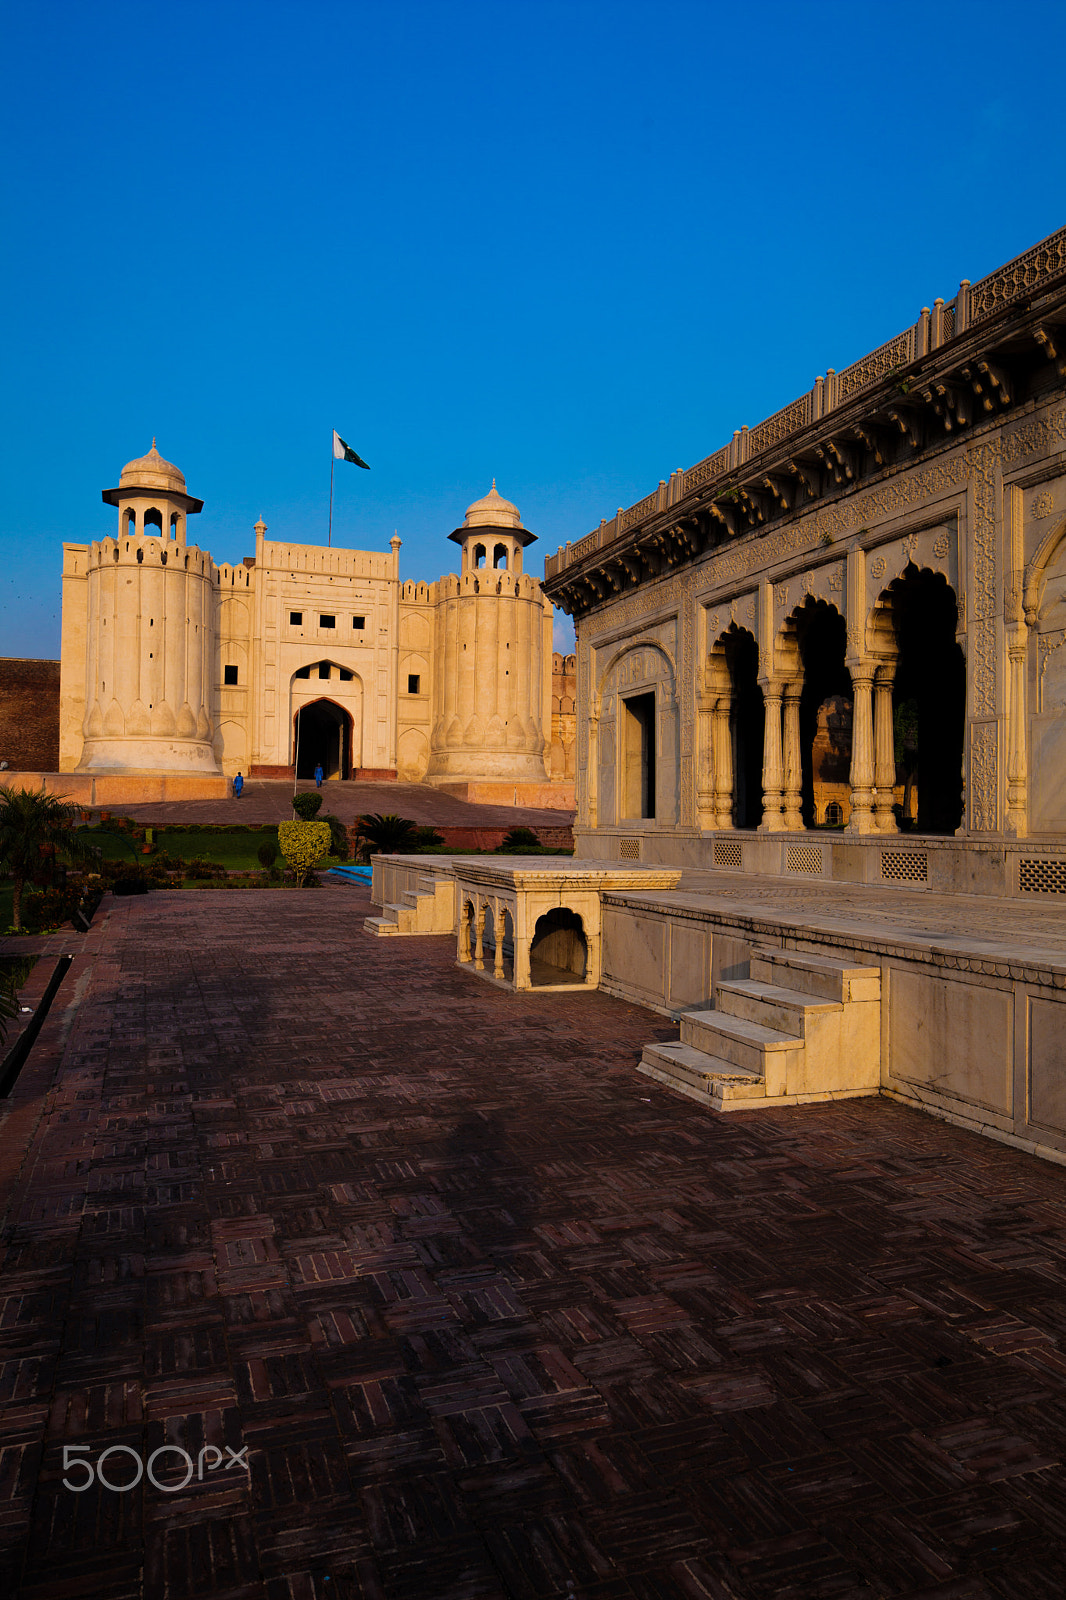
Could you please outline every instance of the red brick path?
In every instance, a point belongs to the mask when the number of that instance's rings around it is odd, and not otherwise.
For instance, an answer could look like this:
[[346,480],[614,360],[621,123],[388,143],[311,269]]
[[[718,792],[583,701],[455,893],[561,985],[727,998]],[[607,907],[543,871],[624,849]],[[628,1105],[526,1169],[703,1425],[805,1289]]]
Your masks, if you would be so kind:
[[[892,1596],[1045,1600],[1066,1591],[1066,1472],[1060,1464],[1066,1415],[1066,1175],[1058,1169],[881,1100],[718,1118],[635,1075],[641,1044],[669,1032],[662,1019],[597,994],[515,997],[455,968],[447,939],[373,940],[360,932],[366,896],[334,887],[307,892],[163,894],[117,903],[82,948],[78,1008],[66,983],[3,1136],[31,1141],[7,1211],[0,1285],[0,1595],[121,1599],[571,1596],[759,1600]],[[180,1492],[64,1489],[63,1445],[124,1446],[144,1456],[164,1444],[248,1448],[250,1470],[222,1468]],[[133,1459],[116,1453],[105,1470],[123,1482]]]

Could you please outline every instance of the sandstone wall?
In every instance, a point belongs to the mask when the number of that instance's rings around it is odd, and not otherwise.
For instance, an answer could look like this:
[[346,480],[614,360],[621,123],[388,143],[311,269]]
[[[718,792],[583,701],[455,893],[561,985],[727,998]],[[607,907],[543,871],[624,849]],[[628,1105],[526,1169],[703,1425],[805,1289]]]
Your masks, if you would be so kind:
[[47,660],[0,658],[0,760],[6,761],[11,771],[52,772],[58,770],[59,750],[60,661]]

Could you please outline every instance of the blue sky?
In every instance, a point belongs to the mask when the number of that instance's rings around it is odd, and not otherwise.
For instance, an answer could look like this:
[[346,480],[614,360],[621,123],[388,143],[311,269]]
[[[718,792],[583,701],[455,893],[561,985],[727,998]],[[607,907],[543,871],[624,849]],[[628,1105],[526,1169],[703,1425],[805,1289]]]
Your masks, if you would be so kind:
[[538,537],[529,566],[669,476],[915,319],[921,306],[990,270],[1066,222],[1066,148],[1054,72],[1066,46],[1066,6],[606,3],[335,3],[331,0],[135,4],[38,1],[6,9],[2,57],[4,381],[1,387],[0,655],[58,656],[61,543],[108,534],[116,516],[99,495],[154,436],[207,504],[189,533],[219,561],[250,554],[259,513],[279,538],[326,542],[330,432],[335,426],[373,468],[337,467],[334,542],[378,550],[399,529],[404,577],[434,578],[455,564],[446,536],[494,477]]

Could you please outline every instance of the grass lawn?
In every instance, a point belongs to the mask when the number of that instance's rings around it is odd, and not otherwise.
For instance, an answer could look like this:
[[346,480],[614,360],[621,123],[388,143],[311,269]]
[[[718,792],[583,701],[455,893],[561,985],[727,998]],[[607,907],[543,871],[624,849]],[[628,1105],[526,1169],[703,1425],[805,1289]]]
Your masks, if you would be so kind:
[[277,844],[277,827],[252,831],[241,828],[195,831],[167,827],[155,830],[155,843],[169,854],[187,861],[199,856],[233,870],[261,870],[256,851],[269,839]]
[[[155,845],[170,855],[188,861],[199,856],[232,870],[261,870],[256,852],[264,842],[271,839],[277,844],[276,826],[252,829],[237,827],[186,829],[178,827],[156,827],[153,831]],[[101,848],[104,859],[146,863],[148,858],[141,855],[143,841],[97,828],[80,830],[95,845]]]

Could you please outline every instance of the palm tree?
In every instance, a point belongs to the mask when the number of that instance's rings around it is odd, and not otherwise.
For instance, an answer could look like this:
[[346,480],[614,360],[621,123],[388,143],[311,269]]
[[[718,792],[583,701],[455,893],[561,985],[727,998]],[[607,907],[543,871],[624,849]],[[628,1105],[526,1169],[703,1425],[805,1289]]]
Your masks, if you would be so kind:
[[0,866],[13,878],[13,924],[16,931],[21,931],[21,905],[25,882],[42,869],[42,858],[51,857],[53,862],[58,857],[72,862],[87,859],[89,852],[88,846],[74,831],[76,808],[59,797],[48,794],[43,787],[38,791],[0,786]]
[[356,818],[355,831],[367,855],[378,853],[394,853],[413,849],[415,845],[416,824],[412,821],[394,814],[369,814]]

